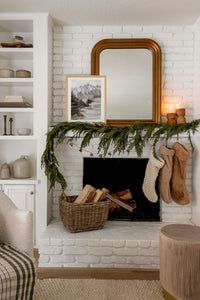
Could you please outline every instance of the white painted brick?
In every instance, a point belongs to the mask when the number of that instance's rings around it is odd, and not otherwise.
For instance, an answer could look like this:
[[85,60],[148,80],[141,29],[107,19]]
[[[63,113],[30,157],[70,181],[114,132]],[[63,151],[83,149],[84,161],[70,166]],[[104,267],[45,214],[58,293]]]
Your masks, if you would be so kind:
[[95,246],[100,246],[100,240],[96,239],[93,239],[88,241],[88,246],[97,247]]
[[100,241],[100,248],[101,246],[106,247],[112,247],[113,243],[112,240],[109,240],[103,239],[101,240]]
[[76,262],[74,263],[72,263],[64,264],[63,267],[66,267],[71,268],[69,267],[78,268],[88,268],[89,266],[89,264],[78,263]]
[[127,258],[122,256],[104,256],[102,257],[101,258],[101,263],[104,264],[116,264],[114,263],[119,264],[126,264],[127,262]]
[[131,33],[137,32],[138,33],[143,31],[143,27],[141,26],[126,25],[122,27],[122,31],[124,32]]
[[150,247],[150,243],[152,243],[148,240],[149,241],[143,240],[139,241],[138,242],[138,247],[143,248],[149,248]]
[[117,248],[113,249],[113,254],[115,255],[124,256],[128,256],[137,255],[138,251],[138,249],[136,248]]
[[93,34],[93,39],[95,40],[99,40],[108,38],[112,38],[113,36],[113,34],[109,33],[97,33]]
[[41,252],[39,253],[50,255],[55,255],[53,254],[57,255],[61,254],[63,250],[62,247],[50,246],[42,246],[41,248],[40,246],[40,250]]
[[156,248],[160,247],[159,246],[159,241],[151,241],[151,247]]
[[117,33],[122,32],[122,26],[103,26],[103,32],[112,33]]
[[138,248],[138,255],[145,256],[158,256],[159,254],[159,248],[155,248],[149,247],[151,248]]
[[180,40],[178,39],[183,40],[193,40],[193,33],[192,32],[190,33],[175,33],[174,35],[174,39],[176,40]]
[[102,256],[107,255],[112,255],[112,248],[108,247],[89,247],[88,250],[89,254]]
[[50,241],[50,245],[57,246],[62,246],[63,244],[63,240],[59,238],[51,238]]
[[114,240],[113,243],[113,247],[120,248],[125,246],[125,241],[121,240]]
[[39,239],[39,245],[42,246],[46,246],[50,245],[50,239],[48,238],[43,238]]
[[69,246],[68,247],[64,247],[63,249],[63,253],[69,255],[67,254],[71,255],[69,254],[74,255],[83,255],[88,253],[87,247],[70,246]]
[[63,32],[66,33],[78,33],[82,32],[82,26],[63,26]]
[[153,36],[153,34],[151,33],[147,33],[141,32],[143,33],[138,33],[136,32],[135,34],[135,32],[132,34],[133,38],[152,38]]
[[157,33],[158,32],[162,32],[163,28],[162,26],[156,25],[154,26],[143,26],[143,31],[149,33],[156,32]]
[[100,257],[91,255],[83,255],[81,256],[76,256],[76,259],[77,263],[82,263],[95,264],[100,262]]
[[103,26],[83,26],[83,32],[86,33],[98,33],[103,31]]
[[63,245],[72,246],[76,245],[75,244],[75,240],[71,239],[72,240],[68,239],[63,239]]
[[134,248],[138,246],[138,242],[136,241],[127,240],[126,243],[126,245],[125,246],[129,248]]
[[78,246],[87,246],[88,244],[88,240],[87,240],[81,239],[83,240],[76,240],[75,245]]
[[73,38],[76,39],[82,40],[85,39],[92,39],[92,33],[82,33],[78,34],[80,33],[75,33],[74,35],[73,33]]
[[75,257],[71,255],[72,256],[68,255],[52,255],[51,258],[51,262],[54,263],[64,263],[62,264],[67,263],[71,263],[75,262]]
[[159,265],[160,263],[160,258],[158,257],[152,257],[151,260],[152,264]]
[[152,261],[150,257],[136,256],[132,257],[128,257],[127,259],[127,263],[129,264],[142,265],[151,265]]
[[164,26],[163,28],[163,32],[172,32],[173,30],[174,34],[176,32],[183,32],[183,26],[173,26],[173,29],[172,26]]
[[57,40],[71,40],[72,38],[72,34],[66,33],[60,33],[62,34],[58,33],[54,33],[54,39]]
[[172,33],[168,33],[164,32],[160,33],[155,32],[157,33],[153,33],[153,36],[157,39],[168,40],[166,39],[171,40],[173,36],[173,34]]
[[61,26],[54,26],[53,28],[53,32],[58,33],[62,33],[63,31],[63,27]]
[[48,263],[50,260],[50,256],[48,255],[40,255],[39,259],[39,263]]
[[132,36],[131,32],[130,34],[126,33],[114,33],[113,36],[113,38],[131,38]]

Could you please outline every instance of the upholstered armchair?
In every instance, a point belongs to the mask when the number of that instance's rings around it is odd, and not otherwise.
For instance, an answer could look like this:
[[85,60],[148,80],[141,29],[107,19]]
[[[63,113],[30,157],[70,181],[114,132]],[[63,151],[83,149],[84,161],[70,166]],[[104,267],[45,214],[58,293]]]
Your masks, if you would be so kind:
[[27,300],[32,299],[36,277],[35,265],[33,255],[33,216],[31,212],[20,210],[16,207],[9,197],[8,197],[2,192],[0,192],[0,299],[25,299]]

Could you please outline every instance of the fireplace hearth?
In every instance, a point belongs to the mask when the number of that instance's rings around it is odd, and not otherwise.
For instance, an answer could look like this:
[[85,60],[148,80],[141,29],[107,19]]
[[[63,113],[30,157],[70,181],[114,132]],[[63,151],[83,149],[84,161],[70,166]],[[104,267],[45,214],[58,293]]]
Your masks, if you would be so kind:
[[[133,197],[133,199],[136,203],[136,207],[132,213],[122,208],[115,210],[110,210],[109,215],[109,220],[124,221],[130,220],[131,221],[160,221],[160,202],[155,203],[151,203],[144,195],[142,190],[142,186],[148,159],[144,158],[140,159],[136,158],[100,158],[88,157],[84,158],[83,171],[83,186],[88,183],[96,188],[105,188],[109,189],[110,193],[117,193],[117,192],[129,189]],[[158,183],[156,181],[156,190],[159,196]]]

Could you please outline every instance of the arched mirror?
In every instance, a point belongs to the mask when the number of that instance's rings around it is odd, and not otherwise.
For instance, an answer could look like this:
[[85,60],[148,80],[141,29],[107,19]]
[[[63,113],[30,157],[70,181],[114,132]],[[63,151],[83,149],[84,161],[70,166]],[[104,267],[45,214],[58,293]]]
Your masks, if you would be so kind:
[[106,119],[108,124],[117,125],[128,125],[133,122],[146,123],[153,123],[160,122],[161,83],[161,50],[158,44],[154,41],[150,39],[105,39],[98,42],[93,48],[91,56],[91,75],[106,75],[107,79]]

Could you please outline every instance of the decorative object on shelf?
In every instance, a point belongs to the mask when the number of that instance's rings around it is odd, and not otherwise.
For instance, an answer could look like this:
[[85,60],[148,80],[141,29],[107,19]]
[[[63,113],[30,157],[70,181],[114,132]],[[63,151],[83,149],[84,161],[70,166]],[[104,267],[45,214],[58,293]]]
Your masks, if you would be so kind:
[[185,114],[185,108],[178,108],[180,109],[176,109],[177,119],[177,124],[181,124],[186,123]]
[[33,106],[27,101],[25,97],[21,96],[9,95],[10,96],[5,96],[3,101],[1,102],[0,103],[0,107],[20,107],[24,108],[28,107],[28,108]]
[[26,44],[23,37],[21,36],[17,36],[19,35],[15,36],[14,35],[13,42],[11,43],[1,43],[1,46],[6,48],[9,47],[14,48],[12,47],[17,48],[30,48],[34,46],[31,44]]
[[[59,170],[59,164],[55,154],[55,148],[65,140],[70,144],[79,137],[82,139],[80,147],[80,151],[81,151],[88,146],[93,138],[99,138],[98,149],[98,154],[105,156],[111,151],[109,148],[112,144],[112,153],[123,153],[127,150],[128,154],[132,149],[136,151],[138,157],[141,157],[144,148],[149,141],[152,145],[155,158],[156,156],[156,146],[159,141],[163,141],[167,142],[169,139],[182,133],[186,133],[193,150],[193,145],[191,139],[191,134],[193,134],[197,131],[200,124],[200,119],[188,123],[171,126],[165,123],[143,124],[134,123],[130,126],[116,126],[106,125],[102,123],[72,122],[61,122],[54,126],[47,135],[46,147],[43,153],[41,163],[50,182],[50,189],[54,187],[56,182],[61,185],[62,190],[65,190],[67,184],[64,177]],[[74,134],[67,139],[66,138],[67,132],[71,132]]]
[[9,135],[13,135],[13,131],[12,133],[13,127],[13,118],[9,118],[9,128],[10,130]]
[[30,178],[31,176],[31,167],[30,162],[28,156],[24,155],[22,155],[19,159],[15,160],[13,164],[13,177],[16,178],[22,179],[25,178]]
[[7,115],[3,115],[4,119],[4,131],[3,135],[7,135]]
[[9,179],[11,176],[10,172],[10,168],[9,164],[5,163],[1,166],[0,173],[0,178],[3,179]]
[[14,76],[14,70],[7,68],[1,68],[0,71],[0,78],[13,78]]
[[23,136],[30,135],[31,133],[31,129],[29,128],[21,128],[17,129],[17,134]]
[[30,78],[31,76],[31,72],[27,70],[16,70],[16,78]]
[[176,113],[168,113],[167,116],[167,121],[168,125],[173,126],[177,124],[177,117]]
[[72,75],[70,76],[66,76],[67,84],[67,101],[68,121],[73,121],[94,122],[105,122],[105,76],[76,75]]

